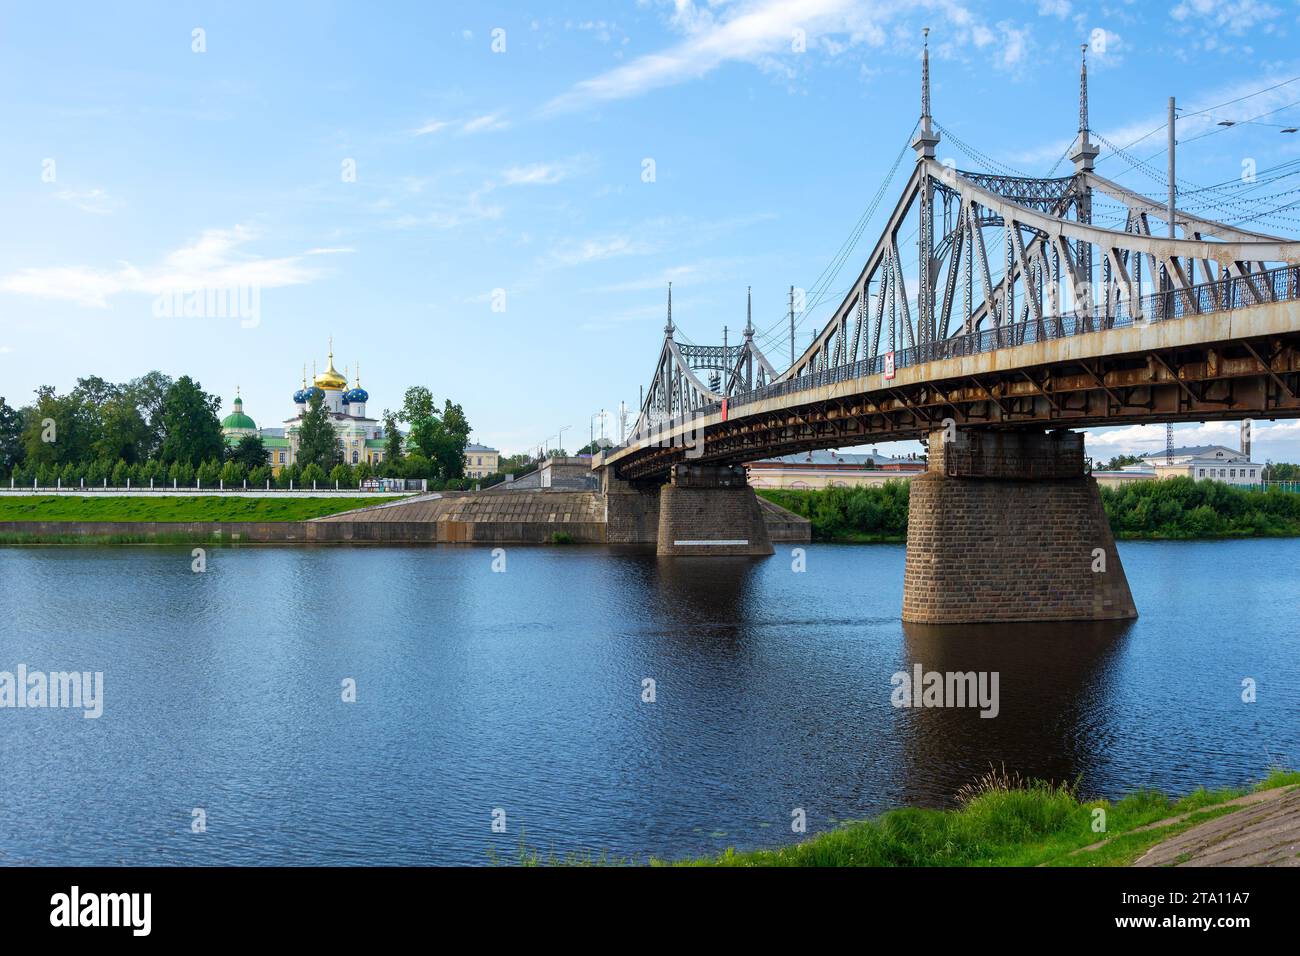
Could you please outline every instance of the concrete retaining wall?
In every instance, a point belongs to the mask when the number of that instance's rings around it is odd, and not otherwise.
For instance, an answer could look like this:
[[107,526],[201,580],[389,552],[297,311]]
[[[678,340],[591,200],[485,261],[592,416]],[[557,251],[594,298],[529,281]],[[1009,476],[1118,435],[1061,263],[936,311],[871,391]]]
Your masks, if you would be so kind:
[[[490,545],[551,543],[556,536],[565,536],[574,543],[654,545],[658,539],[658,489],[632,493],[625,503],[637,505],[633,519],[617,506],[607,509],[607,497],[599,493],[539,489],[513,494],[446,493],[403,500],[308,521],[272,522],[102,522],[18,521],[0,522],[0,534],[55,537],[171,539],[190,541],[307,542],[465,543]],[[774,540],[808,541],[807,521],[774,506],[763,510]]]

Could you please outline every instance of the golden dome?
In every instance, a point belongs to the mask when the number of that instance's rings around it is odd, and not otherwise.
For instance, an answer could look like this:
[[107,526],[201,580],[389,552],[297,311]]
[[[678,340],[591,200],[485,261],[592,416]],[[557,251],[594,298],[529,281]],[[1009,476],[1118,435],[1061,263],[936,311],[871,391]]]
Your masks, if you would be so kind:
[[332,338],[331,338],[327,369],[314,377],[314,385],[322,389],[333,390],[341,390],[347,388],[347,379],[333,367]]

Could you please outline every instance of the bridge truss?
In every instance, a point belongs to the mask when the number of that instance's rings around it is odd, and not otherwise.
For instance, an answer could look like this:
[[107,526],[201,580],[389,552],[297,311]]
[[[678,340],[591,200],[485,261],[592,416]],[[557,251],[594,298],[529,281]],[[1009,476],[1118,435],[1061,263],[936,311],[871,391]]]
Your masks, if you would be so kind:
[[[1217,222],[1175,208],[1172,224],[1167,207],[1095,173],[1094,161],[1100,150],[1091,141],[1088,123],[1086,60],[1081,73],[1079,133],[1070,153],[1074,174],[1058,178],[1031,178],[960,170],[935,158],[939,135],[931,125],[927,50],[923,58],[921,119],[913,146],[918,158],[882,233],[850,289],[812,343],[780,374],[755,344],[751,310],[741,344],[727,347],[678,344],[674,339],[670,292],[664,344],[631,441],[641,440],[668,424],[721,408],[734,410],[759,398],[912,365],[1127,326],[1300,298],[1300,242]],[[1120,209],[1121,217],[1108,226],[1093,223],[1094,201],[1100,196]],[[969,384],[986,404],[993,390],[976,380]],[[1048,382],[1028,377],[1039,396],[1047,393]],[[1251,352],[1265,366],[1277,357]],[[1296,397],[1288,384],[1277,380],[1292,401]],[[1096,379],[1097,368],[1082,369]]]

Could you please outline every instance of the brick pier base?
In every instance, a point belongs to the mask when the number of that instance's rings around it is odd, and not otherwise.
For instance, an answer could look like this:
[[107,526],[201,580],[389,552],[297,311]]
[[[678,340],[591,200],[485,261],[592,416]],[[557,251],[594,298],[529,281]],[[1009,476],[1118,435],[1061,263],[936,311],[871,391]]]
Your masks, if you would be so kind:
[[960,432],[946,444],[941,430],[929,436],[929,470],[911,481],[902,620],[931,624],[988,622],[1113,620],[1138,616],[1094,479],[1084,473],[1083,435],[1067,432]]
[[675,465],[669,484],[663,486],[659,494],[657,554],[662,555],[717,555],[766,556],[774,553],[765,522],[755,492],[748,486],[744,468],[739,466],[695,465],[687,463]]

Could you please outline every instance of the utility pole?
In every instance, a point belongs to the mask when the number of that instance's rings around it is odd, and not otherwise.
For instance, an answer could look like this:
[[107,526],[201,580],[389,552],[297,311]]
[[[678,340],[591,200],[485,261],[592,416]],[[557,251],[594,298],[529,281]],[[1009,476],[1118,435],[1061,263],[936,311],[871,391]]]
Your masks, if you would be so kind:
[[[1168,155],[1168,189],[1167,214],[1169,238],[1176,239],[1175,212],[1176,191],[1175,158],[1176,139],[1175,134],[1176,112],[1175,97],[1170,96],[1168,103],[1167,151]],[[1174,443],[1172,422],[1166,424],[1166,466],[1172,466]],[[1170,293],[1167,312],[1172,313],[1172,277],[1165,266],[1163,284]]]
[[790,366],[793,367],[795,360],[795,329],[794,306],[794,291],[795,287],[791,284],[789,294],[789,312],[790,334]]
[[1168,102],[1168,200],[1167,213],[1169,234],[1169,238],[1176,238],[1175,223],[1175,200],[1176,196],[1175,153],[1176,142],[1175,133],[1176,112],[1175,99],[1172,95]]

